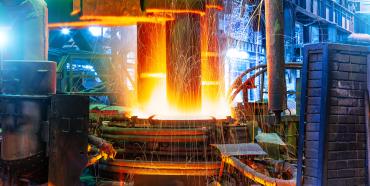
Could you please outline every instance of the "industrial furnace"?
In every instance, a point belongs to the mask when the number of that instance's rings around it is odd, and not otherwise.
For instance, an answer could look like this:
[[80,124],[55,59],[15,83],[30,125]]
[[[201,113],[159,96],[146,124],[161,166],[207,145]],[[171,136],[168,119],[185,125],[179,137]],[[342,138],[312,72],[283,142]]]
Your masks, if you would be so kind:
[[[82,177],[83,172],[94,172],[95,185],[140,185],[140,176],[166,176],[167,181],[175,176],[181,180],[174,185],[230,185],[259,183],[266,185],[294,185],[296,181],[295,167],[290,164],[274,161],[265,162],[266,152],[260,145],[254,143],[257,135],[278,136],[271,134],[263,134],[253,122],[244,125],[238,120],[233,119],[230,104],[224,95],[223,68],[218,29],[219,19],[218,12],[225,8],[221,0],[153,0],[131,1],[114,0],[110,1],[88,0],[58,1],[47,1],[52,14],[50,23],[46,22],[47,17],[46,4],[40,0],[31,0],[20,3],[3,3],[9,14],[11,9],[18,6],[29,12],[31,19],[16,24],[21,25],[30,25],[30,33],[39,33],[33,39],[42,45],[38,48],[32,46],[33,42],[26,39],[24,45],[30,48],[30,52],[23,52],[17,48],[12,48],[12,55],[5,55],[5,60],[1,59],[1,105],[0,109],[2,129],[1,158],[2,178],[4,185],[24,185],[45,184],[58,186],[87,184]],[[46,61],[45,51],[48,45],[47,29],[72,28],[80,28],[94,25],[114,27],[132,25],[137,25],[137,95],[133,99],[137,100],[129,112],[121,113],[89,109],[89,98],[85,96],[56,92],[56,81],[59,77],[57,63]],[[281,43],[281,28],[268,35],[268,57],[267,70],[269,74],[270,98],[274,100],[268,105],[275,114],[277,124],[281,121],[280,113],[285,109],[285,89],[283,45],[274,53],[274,43]],[[270,22],[269,26],[278,24],[282,17],[281,13],[282,3],[278,1],[269,1],[271,5],[266,7],[268,16],[278,18]],[[277,145],[278,154],[286,149],[285,144],[278,137],[262,142]],[[249,82],[243,83],[242,78],[236,84],[240,90],[247,91]],[[67,4],[69,9],[65,20],[66,11],[59,11],[57,6]],[[268,176],[267,165],[272,167],[275,176]],[[164,183],[151,183],[145,182],[141,185],[164,185]],[[198,181],[184,181],[188,176]],[[76,67],[68,63],[70,72]],[[259,168],[264,170],[265,174],[260,174]],[[112,55],[120,51],[113,49]],[[261,71],[266,72],[266,64]],[[280,79],[275,82],[272,77]],[[113,38],[124,37],[118,35]]]

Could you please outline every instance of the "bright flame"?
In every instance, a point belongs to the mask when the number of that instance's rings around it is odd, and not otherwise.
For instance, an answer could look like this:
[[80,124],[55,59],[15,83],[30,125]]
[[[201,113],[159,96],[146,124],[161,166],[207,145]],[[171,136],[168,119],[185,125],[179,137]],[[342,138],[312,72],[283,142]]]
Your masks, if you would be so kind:
[[[167,69],[169,63],[166,58],[166,34],[164,26],[150,24],[144,27],[138,26],[138,36],[139,42],[138,51],[140,51],[138,67],[138,106],[134,109],[132,114],[141,118],[148,118],[154,115],[154,119],[177,120],[201,120],[214,118],[223,119],[231,115],[231,108],[224,96],[224,91],[220,91],[223,87],[223,82],[218,74],[221,70],[221,66],[219,62],[218,44],[214,42],[209,42],[202,41],[203,45],[212,45],[213,47],[202,48],[201,53],[202,60],[201,73],[202,77],[200,86],[202,91],[201,102],[201,107],[191,105],[193,100],[176,100],[184,98],[180,96],[172,98],[173,90],[167,90],[167,88],[174,88],[171,83],[171,87],[167,82],[172,74],[168,74]],[[181,71],[187,71],[182,74],[192,73],[192,69],[182,68],[176,68],[176,72]],[[188,91],[186,90],[180,82],[179,88],[183,91]],[[198,84],[190,87],[199,90]],[[191,81],[185,78],[179,81]],[[188,90],[192,93],[197,91]],[[209,37],[205,35],[203,38]],[[198,103],[198,100],[194,102]]]
[[142,105],[138,108],[133,111],[133,115],[137,116],[140,118],[148,118],[155,115],[155,119],[177,120],[181,120],[183,119],[187,120],[210,119],[213,117],[217,119],[224,119],[231,114],[230,107],[227,103],[226,99],[221,99],[217,102],[212,102],[202,101],[202,107],[201,111],[192,113],[193,112],[185,112],[176,110],[175,107],[168,103],[166,89],[166,84],[161,85],[156,87],[152,92],[150,100],[146,105]]

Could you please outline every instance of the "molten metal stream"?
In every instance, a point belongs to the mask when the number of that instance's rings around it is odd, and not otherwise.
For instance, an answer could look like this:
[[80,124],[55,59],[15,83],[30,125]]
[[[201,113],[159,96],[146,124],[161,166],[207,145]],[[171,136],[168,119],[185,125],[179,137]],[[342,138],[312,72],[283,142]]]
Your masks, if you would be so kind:
[[[216,29],[209,29],[217,26],[217,19],[202,19],[203,23],[201,28],[199,17],[193,15],[188,18],[183,16],[177,16],[177,19],[166,25],[162,24],[148,23],[138,24],[138,107],[134,109],[132,114],[142,118],[148,118],[156,114],[156,119],[185,119],[189,120],[198,119],[208,119],[212,116],[218,119],[223,119],[230,114],[230,108],[221,90],[220,67],[221,65],[218,58],[218,43],[214,41],[218,37],[214,33]],[[201,36],[200,28],[207,30],[207,34],[203,34],[201,41],[198,40]],[[217,17],[214,12],[212,17]],[[217,54],[215,55],[204,55],[206,54]],[[185,39],[183,35],[187,36]]]

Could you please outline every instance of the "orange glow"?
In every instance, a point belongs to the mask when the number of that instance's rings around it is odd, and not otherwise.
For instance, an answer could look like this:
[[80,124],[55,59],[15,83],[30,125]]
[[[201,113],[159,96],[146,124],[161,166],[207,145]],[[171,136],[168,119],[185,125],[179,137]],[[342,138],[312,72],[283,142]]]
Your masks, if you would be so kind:
[[73,16],[79,14],[81,11],[81,0],[74,0],[73,3],[73,10],[71,14]]
[[202,86],[216,86],[217,84],[217,87],[220,83],[217,81],[202,81]]
[[204,13],[206,12],[198,10],[182,9],[176,9],[178,10],[174,9],[147,9],[146,12],[151,13],[163,13],[180,14],[198,14],[202,16],[206,14]]
[[72,16],[76,15],[80,13],[80,10],[73,10],[71,13]]
[[48,24],[49,29],[50,28],[72,27],[80,27],[99,26],[103,26],[112,27],[116,26],[133,25],[141,22],[146,23],[159,23],[163,24],[167,21],[170,21],[175,19],[171,17],[164,17],[150,16],[152,17],[146,16],[139,17],[135,16],[81,16],[80,21],[72,22],[68,22],[52,23]]
[[[200,111],[188,111],[178,110],[182,107],[188,107],[188,105],[177,105],[168,101],[167,89],[166,48],[166,27],[164,23],[169,20],[173,20],[173,17],[169,16],[136,17],[134,16],[82,16],[80,21],[76,22],[58,23],[49,24],[49,28],[72,27],[86,27],[94,25],[101,26],[115,26],[130,25],[140,23],[147,23],[145,24],[138,24],[138,72],[137,76],[138,80],[138,103],[132,114],[141,118],[148,118],[154,114],[156,119],[184,119],[188,120],[209,119],[213,117],[219,119],[224,119],[231,114],[230,107],[223,94],[219,90],[222,83],[212,76],[219,69],[212,69],[211,66],[214,66],[213,60],[202,60],[202,99]],[[174,13],[179,14],[183,13],[190,14],[197,14],[204,15],[206,12],[194,10],[174,10],[148,9],[147,12],[154,13]],[[202,58],[216,58],[219,56],[218,52],[210,51],[202,49]]]
[[112,22],[115,21],[119,23],[121,22],[136,23],[140,22],[151,23],[165,23],[165,21],[175,20],[174,19],[174,18],[170,16],[83,16],[79,19],[82,20],[97,20],[108,21]]
[[164,78],[162,79],[166,78],[166,74],[164,73],[141,73],[140,76],[140,78]]
[[[148,47],[143,47],[142,51],[137,53],[145,53],[146,61],[142,61],[138,63],[144,63],[143,72],[139,72],[140,81],[144,81],[145,86],[140,86],[139,94],[147,94],[142,97],[149,97],[143,101],[139,101],[138,107],[134,110],[132,114],[141,118],[148,118],[154,115],[154,119],[179,120],[199,120],[210,119],[213,117],[217,119],[224,119],[231,114],[230,106],[222,90],[222,82],[218,80],[219,78],[218,72],[220,67],[217,65],[219,56],[217,43],[203,41],[203,39],[209,38],[207,34],[216,29],[216,23],[213,19],[210,25],[215,27],[215,28],[210,31],[207,28],[207,32],[202,31],[202,66],[201,65],[202,82],[201,86],[202,92],[201,102],[202,106],[198,111],[185,111],[180,109],[189,107],[187,102],[181,103],[183,105],[177,105],[168,101],[166,74],[167,74],[166,63],[166,52],[162,53],[166,47],[166,39],[157,39],[160,37],[166,37],[158,34],[158,30],[150,30],[150,32],[137,37],[139,38],[143,37],[145,38],[142,42]],[[203,14],[205,12],[189,10],[171,10],[151,9],[146,11],[157,13],[161,12],[178,13],[192,13]],[[147,48],[152,48],[155,46],[153,50]],[[210,47],[207,45],[213,45]],[[201,25],[206,27],[206,25]],[[208,50],[209,48],[213,50]]]
[[208,51],[206,52],[202,52],[202,58],[209,57],[218,57],[219,55],[219,53],[217,52],[212,52]]
[[209,9],[218,9],[216,10],[222,11],[223,9],[223,7],[219,5],[206,5],[206,8]]
[[50,23],[49,22],[48,27],[52,29],[54,28],[56,29],[66,27],[73,27],[77,28],[93,26],[117,26],[119,25],[115,22],[99,21],[78,21],[76,22],[66,22],[54,23]]
[[151,93],[151,97],[149,103],[140,107],[134,110],[133,115],[137,116],[140,118],[148,118],[155,115],[155,119],[180,120],[184,119],[189,120],[210,119],[214,117],[218,119],[224,119],[231,114],[230,108],[227,102],[221,96],[218,102],[212,102],[202,101],[202,108],[200,112],[185,112],[176,110],[175,107],[168,103],[165,82],[161,86],[157,86],[155,90]]

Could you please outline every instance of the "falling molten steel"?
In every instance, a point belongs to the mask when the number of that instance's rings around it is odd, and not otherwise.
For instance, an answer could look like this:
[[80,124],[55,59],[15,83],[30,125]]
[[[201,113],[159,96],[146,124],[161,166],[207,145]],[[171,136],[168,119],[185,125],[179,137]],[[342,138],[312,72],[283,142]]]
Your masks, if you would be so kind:
[[200,20],[200,15],[196,14],[190,14],[188,15],[178,15],[175,21],[171,21],[167,23],[167,90],[169,102],[182,112],[195,112],[200,111],[201,107],[201,55]]
[[206,15],[202,17],[200,14],[191,12],[183,14],[177,14],[173,15],[174,19],[163,24],[157,23],[143,23],[138,25],[138,101],[140,106],[136,114],[145,117],[152,115],[181,116],[205,116],[224,117],[229,115],[229,108],[224,99],[221,89],[221,64],[218,55],[219,51],[217,31],[217,11],[212,8],[207,8]]

